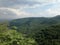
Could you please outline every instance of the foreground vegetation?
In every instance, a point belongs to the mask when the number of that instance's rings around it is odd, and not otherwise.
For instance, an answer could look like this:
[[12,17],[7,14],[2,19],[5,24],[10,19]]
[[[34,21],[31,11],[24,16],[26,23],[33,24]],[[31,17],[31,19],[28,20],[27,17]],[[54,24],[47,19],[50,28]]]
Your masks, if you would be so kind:
[[22,35],[24,34],[18,32],[15,30],[9,30],[6,25],[7,24],[0,24],[0,45],[36,45],[36,43],[34,39],[32,38],[26,37],[26,35]]

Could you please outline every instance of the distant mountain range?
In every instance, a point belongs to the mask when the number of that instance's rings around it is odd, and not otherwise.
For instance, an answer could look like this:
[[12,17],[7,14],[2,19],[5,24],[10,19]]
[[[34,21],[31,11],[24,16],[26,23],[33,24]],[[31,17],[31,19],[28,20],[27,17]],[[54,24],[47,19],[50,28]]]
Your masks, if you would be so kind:
[[35,24],[49,24],[47,25],[52,24],[60,23],[60,15],[57,16],[49,18],[43,17],[34,17],[26,18],[16,19],[11,21],[11,24],[16,25],[30,24],[32,23]]

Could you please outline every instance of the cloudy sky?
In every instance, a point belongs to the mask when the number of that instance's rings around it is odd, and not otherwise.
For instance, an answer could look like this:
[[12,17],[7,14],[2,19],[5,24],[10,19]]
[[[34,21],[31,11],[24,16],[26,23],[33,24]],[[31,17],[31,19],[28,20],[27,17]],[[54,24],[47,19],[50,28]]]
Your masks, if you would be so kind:
[[0,18],[18,18],[31,17],[50,17],[58,15],[60,15],[60,0],[0,0]]

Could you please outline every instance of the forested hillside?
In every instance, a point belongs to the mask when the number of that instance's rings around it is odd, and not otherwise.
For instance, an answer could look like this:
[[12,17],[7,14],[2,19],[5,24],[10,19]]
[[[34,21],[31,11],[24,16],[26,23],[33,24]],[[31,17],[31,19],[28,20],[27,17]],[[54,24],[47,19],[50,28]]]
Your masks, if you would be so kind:
[[60,16],[56,16],[56,17],[49,18],[41,17],[36,17],[32,18],[34,17],[29,18],[25,18],[13,20],[8,22],[0,23],[0,45],[60,45]]
[[12,29],[14,29],[23,33],[30,33],[37,32],[39,30],[43,29],[48,26],[56,24],[59,24],[60,22],[60,16],[56,16],[56,17],[49,18],[41,17],[33,17],[29,18],[17,19],[10,22],[10,26],[8,26]]
[[12,30],[9,29],[7,24],[5,22],[4,24],[0,24],[0,45],[36,45],[37,43],[36,44],[35,39],[28,37],[27,37],[23,34],[16,31],[17,30],[10,29]]

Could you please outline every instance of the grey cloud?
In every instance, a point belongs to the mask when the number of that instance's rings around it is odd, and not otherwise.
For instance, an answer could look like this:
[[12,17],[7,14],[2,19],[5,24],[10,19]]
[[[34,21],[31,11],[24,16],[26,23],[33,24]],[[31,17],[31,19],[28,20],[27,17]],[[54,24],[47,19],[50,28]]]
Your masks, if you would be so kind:
[[5,9],[6,10],[1,10],[0,8],[0,19],[12,19],[17,18],[17,15],[14,13],[10,11]]
[[27,5],[31,6],[37,4],[42,4],[39,2],[26,0],[0,0],[0,7],[10,7],[18,5],[20,6],[21,5]]

